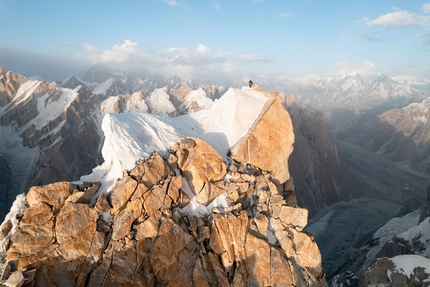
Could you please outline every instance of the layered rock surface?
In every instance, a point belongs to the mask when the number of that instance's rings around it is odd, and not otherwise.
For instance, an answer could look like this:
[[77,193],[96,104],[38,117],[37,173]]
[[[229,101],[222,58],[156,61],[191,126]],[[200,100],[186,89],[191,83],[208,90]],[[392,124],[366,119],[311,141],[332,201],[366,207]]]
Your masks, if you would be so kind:
[[[78,184],[62,182],[40,187],[33,187],[26,196],[27,208],[20,218],[19,225],[15,232],[3,232],[4,264],[1,277],[2,283],[9,286],[91,286],[152,286],[156,285],[181,286],[326,286],[321,267],[320,253],[311,235],[302,230],[307,222],[307,210],[296,206],[296,198],[289,179],[281,184],[275,184],[271,172],[252,165],[233,161],[227,166],[220,155],[205,142],[198,139],[188,138],[175,145],[164,159],[155,151],[147,160],[139,160],[134,168],[125,172],[106,197],[104,193],[91,202],[92,197],[100,186],[96,183]],[[228,204],[223,207],[213,208],[210,214],[200,217],[194,217],[180,212],[181,208],[202,194],[204,199],[200,201],[207,205],[219,193],[211,194],[215,190],[221,190]]]

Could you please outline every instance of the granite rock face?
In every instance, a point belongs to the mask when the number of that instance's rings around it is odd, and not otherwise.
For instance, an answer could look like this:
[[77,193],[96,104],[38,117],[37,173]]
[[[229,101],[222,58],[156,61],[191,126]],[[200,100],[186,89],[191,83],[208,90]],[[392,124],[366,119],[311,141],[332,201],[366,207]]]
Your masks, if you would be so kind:
[[290,116],[286,109],[283,107],[281,98],[277,94],[260,89],[258,86],[254,85],[253,88],[263,93],[269,98],[259,117],[249,131],[247,135],[240,140],[236,145],[231,148],[231,157],[240,162],[257,166],[264,170],[271,171],[273,180],[277,184],[284,184],[290,177],[288,166],[288,159],[293,150],[294,136],[293,128]]
[[[273,172],[250,164],[232,161],[227,165],[222,159],[207,143],[195,138],[187,138],[173,147],[163,159],[156,151],[147,160],[139,160],[134,168],[124,173],[107,196],[103,194],[91,200],[100,185],[96,183],[78,184],[63,182],[32,188],[27,195],[27,207],[15,232],[4,232],[2,260],[1,283],[10,286],[131,286],[214,286],[327,286],[322,271],[320,253],[312,235],[302,231],[307,222],[308,210],[298,207],[290,177],[281,186],[274,181]],[[209,191],[219,188],[223,193],[227,204],[201,216],[193,216],[179,211],[196,197],[197,202],[207,205],[215,195],[207,191],[206,186],[210,186]],[[188,185],[195,194],[187,195],[184,187]],[[198,197],[204,192],[203,200]]]

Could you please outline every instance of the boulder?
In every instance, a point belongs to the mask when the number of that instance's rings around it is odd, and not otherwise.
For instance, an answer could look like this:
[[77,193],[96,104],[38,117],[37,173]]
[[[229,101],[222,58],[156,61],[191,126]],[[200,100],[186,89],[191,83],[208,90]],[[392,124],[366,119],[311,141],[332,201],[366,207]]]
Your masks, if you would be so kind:
[[130,176],[125,176],[116,183],[114,187],[108,195],[108,200],[111,206],[111,213],[116,213],[126,204],[137,188],[138,182]]
[[68,182],[59,182],[41,186],[35,186],[31,187],[26,196],[26,199],[30,206],[43,202],[53,207],[55,211],[59,210],[62,206],[71,193],[76,189],[76,185]]
[[[186,179],[200,203],[207,205],[217,196],[224,192],[212,184],[215,182],[223,180],[226,174],[226,164],[220,154],[211,146],[206,142],[197,138],[189,138],[182,141],[176,153],[178,158],[178,165],[181,171],[181,173]],[[206,184],[207,187],[201,196],[199,196]]]

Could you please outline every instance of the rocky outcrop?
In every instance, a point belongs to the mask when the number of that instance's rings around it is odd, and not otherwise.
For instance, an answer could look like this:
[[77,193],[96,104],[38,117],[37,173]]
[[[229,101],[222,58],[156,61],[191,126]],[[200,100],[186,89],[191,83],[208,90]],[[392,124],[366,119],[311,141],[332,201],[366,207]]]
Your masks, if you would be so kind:
[[182,172],[182,174],[188,182],[194,195],[196,196],[196,202],[207,205],[224,192],[224,188],[220,182],[223,180],[226,175],[226,165],[219,153],[205,141],[196,138],[183,140],[179,146],[175,146],[178,166]]
[[168,87],[166,88],[167,92],[170,96],[170,99],[173,104],[178,107],[182,104],[184,103],[186,97],[193,89],[186,83],[177,89],[172,89]]
[[[421,244],[407,242],[407,240],[402,240],[397,237],[401,234],[407,233],[410,228],[415,226],[418,222],[420,214],[419,209],[402,217],[394,217],[381,227],[366,235],[361,239],[362,243],[358,240],[355,246],[346,252],[339,264],[338,269],[333,271],[332,274],[328,274],[328,279],[332,285],[337,286],[342,284],[345,286],[357,286],[359,280],[363,275],[367,268],[371,266],[373,262],[379,258],[386,257],[392,257],[401,254],[412,254],[413,249],[412,245],[415,245],[416,249],[420,249]],[[348,282],[355,282],[354,284]]]
[[430,219],[427,215],[427,203],[429,199],[429,193],[425,202],[421,207],[411,204],[411,207],[406,206],[405,211],[410,208],[415,210],[401,217],[394,217],[383,226],[367,235],[362,240],[369,238],[365,244],[352,251],[354,252],[342,260],[344,261],[332,275],[328,274],[328,279],[331,286],[358,286],[360,281],[362,286],[367,286],[371,285],[380,286],[427,286],[430,271],[430,249],[428,243],[430,240]]
[[[270,92],[260,89],[257,85],[253,85],[253,89],[264,93],[269,99],[263,108],[260,115],[252,126],[248,133],[236,144],[231,149],[231,157],[236,160],[247,164],[251,164],[272,172],[272,178],[277,185],[285,183],[291,177],[288,168],[288,159],[293,150],[294,136],[293,128],[290,116],[283,106],[280,98],[277,93]],[[272,129],[275,125],[279,129]],[[281,127],[278,123],[282,123]],[[266,152],[261,152],[263,150]]]
[[[250,164],[233,161],[227,166],[208,144],[198,139],[188,138],[177,144],[163,159],[156,151],[147,160],[139,160],[134,168],[124,173],[124,177],[118,180],[106,198],[104,194],[90,200],[98,188],[98,184],[85,184],[57,183],[31,189],[27,195],[27,207],[14,234],[9,232],[2,241],[5,248],[1,282],[10,286],[106,286],[159,286],[326,286],[321,266],[321,256],[312,236],[302,230],[307,222],[307,210],[297,207],[295,196],[290,183],[283,184],[287,189],[276,186],[272,174],[276,171],[269,171]],[[210,207],[212,186],[222,189],[226,205],[215,207],[207,215],[197,216],[180,212],[181,208],[195,202],[195,211],[199,210],[196,200]],[[204,201],[198,198],[204,192]]]
[[4,106],[12,101],[19,88],[21,84],[23,84],[28,81],[25,77],[18,75],[8,71],[2,67],[0,65],[0,107],[4,107]]

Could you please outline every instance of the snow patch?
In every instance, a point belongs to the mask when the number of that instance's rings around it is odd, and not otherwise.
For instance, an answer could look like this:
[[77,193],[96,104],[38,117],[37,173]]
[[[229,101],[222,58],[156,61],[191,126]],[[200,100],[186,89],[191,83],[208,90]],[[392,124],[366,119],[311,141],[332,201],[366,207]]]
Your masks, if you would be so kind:
[[414,269],[418,267],[421,267],[425,269],[427,273],[430,273],[430,260],[421,256],[417,255],[400,255],[389,259],[395,264],[397,272],[405,275],[409,278],[411,277],[410,276],[414,274]]
[[[402,238],[406,241],[410,242],[410,245],[414,245],[414,242],[420,242],[423,246],[427,247],[427,248],[423,249],[424,250],[419,250],[419,255],[423,256],[427,258],[430,257],[430,247],[429,249],[428,246],[428,242],[430,238],[430,217],[429,217],[424,220],[418,225],[413,227],[406,231],[402,233],[397,235],[398,238]],[[428,271],[429,271],[430,274],[430,268]]]
[[100,94],[105,95],[108,89],[111,87],[115,80],[114,78],[109,78],[109,79],[102,83],[94,87],[93,93],[96,94]]
[[144,112],[148,112],[148,107],[145,101],[145,100],[140,97],[140,92],[136,92],[131,95],[131,99],[126,103],[127,105],[127,110],[128,112],[135,111]]

